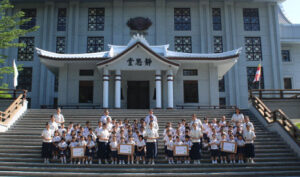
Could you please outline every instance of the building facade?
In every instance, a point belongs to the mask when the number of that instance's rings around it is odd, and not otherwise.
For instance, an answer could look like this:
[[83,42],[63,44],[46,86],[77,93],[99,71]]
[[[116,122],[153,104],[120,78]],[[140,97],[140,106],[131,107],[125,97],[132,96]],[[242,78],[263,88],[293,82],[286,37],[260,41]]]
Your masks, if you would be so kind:
[[[87,0],[83,1],[75,0],[58,1],[50,0],[14,0],[15,9],[7,13],[12,14],[19,10],[23,10],[27,17],[32,17],[32,21],[20,28],[25,28],[35,25],[41,26],[39,30],[18,39],[27,44],[27,48],[9,49],[2,52],[11,59],[16,58],[18,64],[23,64],[24,69],[20,74],[18,87],[28,89],[31,102],[31,106],[36,108],[42,105],[97,105],[114,108],[119,99],[121,108],[130,108],[127,98],[129,94],[137,95],[146,93],[133,88],[143,88],[147,90],[149,107],[153,108],[157,107],[157,79],[155,75],[161,75],[161,108],[170,108],[168,76],[174,77],[173,94],[173,107],[180,105],[236,105],[243,108],[248,107],[248,90],[255,88],[275,89],[288,88],[299,88],[297,80],[300,76],[297,72],[297,59],[299,51],[299,38],[297,25],[290,24],[279,9],[277,0],[248,1],[240,0],[223,1],[203,0],[105,0],[101,1]],[[140,69],[125,69],[127,62],[111,70],[105,70],[98,64],[114,57],[103,58],[102,54],[120,46],[125,50],[135,34],[143,34],[148,44],[140,42],[159,56],[143,56],[143,60],[150,57],[153,63],[161,67],[166,67],[159,58],[168,60],[179,67],[172,70],[164,68],[157,69],[153,68],[149,71],[137,71]],[[73,60],[83,55],[92,56],[97,51],[99,55],[98,60],[93,62],[81,59],[82,64],[75,64],[66,60],[63,66],[50,66],[46,61],[47,55],[55,59],[56,63],[63,61],[63,56],[55,53],[65,54]],[[221,79],[216,64],[207,64],[214,55],[218,57],[229,58],[238,62],[223,71],[225,77]],[[155,51],[159,46],[169,45],[168,51],[176,56],[182,56],[196,55],[199,60],[184,63]],[[256,67],[262,62],[262,77],[260,83],[253,83]],[[239,59],[230,54],[237,52],[240,47],[244,48],[239,55]],[[12,76],[5,76],[3,82],[12,83]],[[196,97],[188,96],[190,92],[184,90],[190,90]],[[124,56],[120,61],[126,61],[130,58]],[[133,60],[139,59],[131,52]],[[120,89],[116,87],[120,78]],[[80,91],[91,94],[80,95]],[[205,63],[199,62],[205,57]],[[40,48],[35,53],[35,47]],[[294,31],[291,37],[290,30]],[[127,91],[134,90],[132,94]],[[103,83],[108,81],[108,86]],[[105,79],[105,75],[111,76]],[[105,93],[109,93],[105,99]],[[103,91],[108,88],[108,92]]]

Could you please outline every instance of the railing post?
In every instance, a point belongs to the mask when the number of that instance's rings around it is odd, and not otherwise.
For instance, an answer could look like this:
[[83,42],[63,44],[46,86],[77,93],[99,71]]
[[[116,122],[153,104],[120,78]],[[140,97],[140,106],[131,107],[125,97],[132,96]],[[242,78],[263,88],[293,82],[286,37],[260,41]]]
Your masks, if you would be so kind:
[[13,98],[16,99],[16,89],[14,89],[13,94]]
[[282,100],[283,96],[283,90],[280,90],[280,97]]
[[259,90],[259,98],[262,99],[262,90]]

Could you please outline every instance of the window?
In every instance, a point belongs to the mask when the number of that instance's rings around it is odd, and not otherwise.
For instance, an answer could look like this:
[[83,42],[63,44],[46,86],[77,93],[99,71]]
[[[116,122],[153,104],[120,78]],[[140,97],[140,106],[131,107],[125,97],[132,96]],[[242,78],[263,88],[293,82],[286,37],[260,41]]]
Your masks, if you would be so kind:
[[189,36],[175,36],[175,51],[180,52],[192,53],[192,44],[191,37]]
[[282,61],[285,62],[290,62],[291,61],[290,58],[290,51],[288,50],[283,50],[281,51],[282,57]]
[[191,29],[191,19],[190,8],[174,8],[174,30],[177,31],[190,31]]
[[55,76],[54,85],[54,91],[57,92],[58,92],[58,88],[59,80],[57,76]]
[[184,102],[187,103],[198,103],[198,81],[184,81]]
[[194,69],[184,69],[183,72],[183,76],[197,76],[198,74],[198,70]]
[[37,13],[36,9],[21,9],[21,12],[22,10],[25,14],[23,15],[25,16],[21,18],[24,19],[31,18],[31,20],[25,23],[20,26],[20,29],[24,29],[26,30],[31,28],[35,26],[36,24],[36,17]]
[[292,78],[284,78],[284,89],[292,89]]
[[219,8],[213,8],[212,11],[213,26],[213,30],[216,31],[220,31],[222,30],[221,17],[221,9]]
[[263,59],[262,56],[261,42],[261,38],[259,37],[245,37],[245,45],[246,53],[246,57],[248,61],[258,61]]
[[[263,66],[261,69],[261,77],[259,82],[253,82],[256,74],[257,68],[258,67],[247,67],[247,73],[248,89],[250,90],[252,89],[264,89],[264,81]],[[259,84],[260,84],[260,88],[259,88]]]
[[27,46],[23,47],[19,47],[18,50],[18,61],[33,61],[34,57],[34,37],[20,37],[19,39],[19,43],[23,43]]
[[28,91],[29,92],[31,92],[32,86],[32,67],[24,67],[23,66],[22,71],[19,72],[18,80],[18,84],[17,89],[24,89]]
[[87,53],[100,52],[104,50],[104,37],[88,37],[87,42]]
[[59,8],[58,11],[57,27],[57,31],[66,31],[66,27],[67,15],[67,9],[65,8]]
[[93,76],[94,74],[94,70],[80,70],[80,71],[79,75],[82,76]]
[[65,37],[57,37],[56,42],[56,53],[63,53],[61,54],[65,53],[65,46],[66,48],[65,44],[66,42]]
[[246,8],[244,9],[243,10],[244,27],[245,32],[246,31],[258,31],[260,30],[259,13],[257,8]]
[[223,47],[222,36],[214,36],[214,53],[222,53],[223,51]]
[[93,81],[79,81],[79,103],[93,103]]
[[105,12],[105,9],[103,8],[89,8],[88,11],[88,31],[104,31]]
[[224,75],[223,77],[220,81],[219,79],[219,92],[225,92],[225,84]]

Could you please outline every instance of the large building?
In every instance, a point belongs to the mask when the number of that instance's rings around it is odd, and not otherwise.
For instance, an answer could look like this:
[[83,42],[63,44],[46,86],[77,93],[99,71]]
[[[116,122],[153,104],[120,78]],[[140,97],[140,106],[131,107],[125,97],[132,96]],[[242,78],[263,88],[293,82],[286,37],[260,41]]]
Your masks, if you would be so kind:
[[[300,26],[291,24],[281,11],[278,4],[282,0],[262,0],[258,1],[246,0],[117,0],[66,0],[62,1],[50,0],[13,0],[15,7],[9,14],[22,10],[26,13],[26,17],[31,17],[32,21],[19,28],[29,28],[35,25],[41,26],[39,30],[18,39],[28,45],[24,48],[9,49],[2,52],[11,59],[17,58],[17,64],[22,64],[24,68],[19,77],[19,88],[28,89],[31,107],[37,108],[46,105],[81,105],[86,106],[97,105],[110,108],[175,108],[179,106],[196,106],[235,105],[243,108],[248,107],[248,90],[256,88],[274,89],[293,88],[300,88],[300,59]],[[262,77],[260,83],[253,83],[257,65],[262,62]],[[12,84],[12,76],[5,76],[3,82]]]

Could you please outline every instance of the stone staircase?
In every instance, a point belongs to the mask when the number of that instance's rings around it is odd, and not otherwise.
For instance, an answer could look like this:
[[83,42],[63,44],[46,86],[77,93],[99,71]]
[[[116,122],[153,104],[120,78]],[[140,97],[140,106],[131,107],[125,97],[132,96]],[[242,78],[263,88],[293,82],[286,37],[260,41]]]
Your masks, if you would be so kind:
[[[287,145],[277,133],[268,131],[248,110],[243,110],[244,114],[250,115],[251,119],[255,126],[257,136],[256,145],[256,153],[255,164],[237,164],[233,165],[229,164],[211,164],[209,158],[209,154],[203,154],[203,158],[200,165],[189,164],[169,165],[163,155],[163,143],[160,138],[159,145],[159,153],[155,166],[149,165],[99,165],[95,163],[91,165],[82,165],[60,164],[59,161],[53,161],[49,164],[44,164],[40,154],[41,150],[41,132],[46,122],[49,121],[50,115],[55,112],[54,110],[38,109],[30,109],[18,122],[5,133],[0,133],[0,176],[78,176],[82,177],[89,176],[125,176],[129,177],[136,176],[204,176],[283,176],[300,176],[300,161]],[[223,114],[230,118],[234,110],[230,109],[220,109],[220,110],[206,109],[202,110],[155,110],[155,113],[158,118],[160,127],[159,133],[161,135],[166,122],[171,121],[173,125],[182,119],[191,120],[191,113],[196,113],[202,120],[204,116],[220,118]],[[67,124],[71,121],[75,123],[81,123],[83,126],[86,120],[90,121],[94,129],[103,110],[77,110],[65,109],[63,111]],[[111,110],[111,116],[115,119],[124,119],[126,118],[130,120],[143,118],[147,115],[147,110]]]

